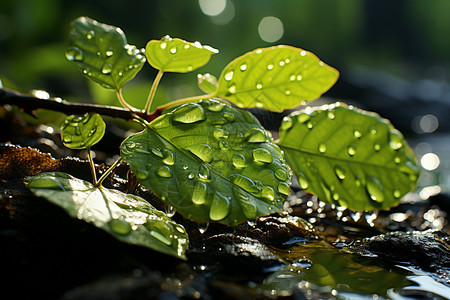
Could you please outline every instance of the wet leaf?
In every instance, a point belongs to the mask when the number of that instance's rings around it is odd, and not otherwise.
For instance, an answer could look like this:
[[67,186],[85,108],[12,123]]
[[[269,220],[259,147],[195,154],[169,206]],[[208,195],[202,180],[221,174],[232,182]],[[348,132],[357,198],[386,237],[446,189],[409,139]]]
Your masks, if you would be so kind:
[[61,127],[61,137],[63,142],[66,147],[73,149],[83,149],[88,148],[100,141],[104,135],[106,126],[102,118],[99,114],[90,112],[83,115],[71,115],[66,118],[65,121]]
[[260,216],[282,211],[284,199],[289,192],[291,173],[289,167],[285,164],[280,149],[273,143],[270,136],[249,112],[234,109],[222,102],[212,99],[189,103],[174,108],[151,122],[145,130],[126,139],[121,146],[121,154],[123,159],[130,164],[131,168],[141,183],[147,187],[187,218],[200,222],[217,222],[234,225],[249,219],[255,219]]
[[120,28],[100,23],[87,17],[81,17],[72,22],[72,29],[70,33],[70,43],[69,48],[66,52],[67,59],[76,63],[84,75],[107,89],[118,90],[139,72],[145,62],[145,56],[134,46],[128,44],[124,33]]
[[173,72],[184,73],[192,71],[204,65],[209,62],[211,55],[218,53],[219,51],[209,46],[203,46],[198,42],[192,43],[176,38],[172,38],[167,36],[160,40],[152,40],[147,44],[145,53],[147,57],[149,64],[153,67],[164,72]]
[[218,86],[217,79],[215,76],[208,73],[204,74],[198,74],[197,78],[198,80],[198,85],[202,91],[203,91],[209,94],[214,94],[216,91]]
[[336,81],[339,73],[333,68],[323,63],[314,54],[295,47],[281,45],[252,51],[237,58],[227,65],[222,72],[218,80],[218,89],[215,96],[228,99],[240,107],[256,107],[278,112],[304,104],[319,97],[329,89]]
[[285,152],[287,158],[299,182],[300,187],[316,195],[324,201],[357,210],[387,209],[398,203],[403,196],[414,188],[418,177],[418,170],[413,153],[399,131],[393,128],[389,121],[373,113],[366,112],[337,103],[333,105],[314,108],[308,108],[301,112],[294,113],[284,118],[281,125],[279,145]]
[[107,232],[119,240],[131,244],[147,247],[166,254],[185,259],[185,254],[188,244],[188,237],[184,228],[169,219],[164,213],[157,210],[146,201],[138,196],[123,193],[119,191],[102,187],[96,187],[85,181],[73,177],[66,173],[50,172],[26,178],[27,187],[37,196],[43,197],[52,203],[61,207],[72,217],[91,223]]

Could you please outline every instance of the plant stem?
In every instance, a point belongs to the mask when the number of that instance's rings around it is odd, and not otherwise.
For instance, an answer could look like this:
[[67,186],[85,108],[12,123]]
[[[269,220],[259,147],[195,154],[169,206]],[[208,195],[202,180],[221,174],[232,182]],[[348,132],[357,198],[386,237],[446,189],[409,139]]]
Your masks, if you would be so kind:
[[157,107],[158,108],[154,111],[162,111],[168,107],[180,104],[187,103],[197,100],[206,99],[212,98],[214,96],[210,94],[204,94],[206,95],[201,95],[183,98],[175,100]]
[[95,165],[93,161],[93,159],[91,153],[90,147],[89,147],[87,148],[86,149],[87,153],[90,167],[93,179],[93,182],[94,186],[97,186],[97,178],[95,169]]
[[126,108],[133,112],[138,111],[138,109],[128,104],[125,100],[122,93],[122,89],[118,89],[120,90],[117,90],[117,96],[122,105]]
[[102,183],[111,173],[118,165],[122,160],[122,158],[119,158],[114,164],[110,166],[106,172],[100,177],[96,184],[93,184],[97,187],[101,186]]
[[159,70],[154,80],[148,97],[147,102],[145,106],[144,111],[147,114],[149,114],[149,111],[151,107],[152,102],[156,92],[156,90],[162,77],[164,73],[163,71]]

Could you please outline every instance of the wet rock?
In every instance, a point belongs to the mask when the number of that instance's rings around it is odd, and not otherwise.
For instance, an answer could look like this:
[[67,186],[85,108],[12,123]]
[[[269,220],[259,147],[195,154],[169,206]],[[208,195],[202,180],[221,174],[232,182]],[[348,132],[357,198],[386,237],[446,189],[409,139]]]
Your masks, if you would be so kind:
[[450,252],[449,237],[441,232],[431,231],[425,231],[423,232],[416,231],[412,232],[392,232],[356,241],[349,246],[350,250],[362,256],[377,257],[387,260],[403,264],[418,266],[427,271],[436,271],[437,269],[450,267]]

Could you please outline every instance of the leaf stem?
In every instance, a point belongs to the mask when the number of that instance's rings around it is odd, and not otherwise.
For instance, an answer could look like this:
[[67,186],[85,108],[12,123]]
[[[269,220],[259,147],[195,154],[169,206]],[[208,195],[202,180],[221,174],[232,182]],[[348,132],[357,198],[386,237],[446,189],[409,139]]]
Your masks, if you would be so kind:
[[154,112],[157,111],[162,111],[168,107],[180,104],[187,103],[197,100],[208,99],[212,98],[214,96],[211,94],[206,94],[204,95],[200,95],[189,97],[178,99],[162,105],[157,107]]
[[147,114],[149,114],[149,111],[151,107],[152,102],[156,92],[156,90],[162,77],[164,73],[163,71],[159,70],[154,80],[148,97],[147,102],[145,106],[144,111]]
[[93,182],[94,186],[97,186],[97,178],[95,168],[95,164],[94,164],[91,152],[90,147],[87,147],[86,149],[88,157],[90,168],[92,174]]
[[125,100],[122,93],[122,89],[118,89],[116,94],[119,100],[123,106],[133,112],[138,111],[138,109],[128,104]]
[[119,165],[122,160],[122,158],[119,158],[114,164],[110,166],[107,170],[99,179],[96,184],[93,184],[97,187],[101,186],[102,182],[110,175],[115,168]]

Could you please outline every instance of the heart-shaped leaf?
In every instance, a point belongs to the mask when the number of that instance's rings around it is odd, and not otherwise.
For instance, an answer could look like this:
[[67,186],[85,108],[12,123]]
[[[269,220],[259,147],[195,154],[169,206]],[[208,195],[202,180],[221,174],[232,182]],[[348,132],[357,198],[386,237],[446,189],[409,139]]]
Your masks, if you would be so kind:
[[76,62],[83,74],[102,86],[107,89],[119,90],[140,71],[145,62],[145,56],[134,46],[128,44],[124,33],[120,28],[100,23],[87,17],[81,17],[72,22],[72,29],[70,33],[70,46],[66,53],[67,59]]
[[131,244],[147,247],[163,253],[186,259],[185,252],[188,246],[188,237],[184,227],[174,222],[162,212],[157,210],[146,201],[138,196],[123,193],[119,191],[102,187],[96,187],[89,183],[64,173],[54,172],[40,174],[26,179],[27,186],[35,195],[43,197],[52,203],[61,207],[72,217],[86,221],[104,230],[119,240]]
[[283,149],[290,164],[299,182],[300,187],[318,196],[320,200],[357,210],[365,210],[386,209],[398,203],[401,197],[414,188],[418,177],[418,169],[412,152],[400,132],[392,127],[389,121],[373,113],[366,112],[337,103],[333,105],[315,108],[308,108],[302,112],[296,112],[284,118],[281,124],[279,146]]
[[126,139],[121,146],[121,156],[129,164],[141,183],[174,207],[184,216],[198,222],[217,222],[234,225],[249,219],[254,219],[260,216],[282,211],[285,197],[290,191],[291,169],[286,165],[279,147],[272,143],[272,139],[251,113],[233,108],[219,101],[210,99],[184,104],[176,107],[151,122],[145,130]]
[[328,90],[336,81],[338,77],[338,71],[323,63],[314,54],[298,48],[282,45],[252,51],[237,58],[227,65],[222,72],[218,80],[218,89],[215,96],[227,99],[241,107],[256,107],[278,112],[304,104],[308,101],[316,99]]
[[153,67],[164,72],[173,72],[184,73],[192,71],[204,65],[209,62],[211,55],[218,53],[219,51],[209,46],[203,46],[198,42],[192,43],[176,38],[171,38],[169,35],[160,40],[152,40],[147,44],[145,53],[147,57],[149,64]]
[[74,149],[83,149],[88,148],[100,141],[104,135],[106,126],[102,118],[99,114],[90,112],[83,115],[71,115],[67,117],[61,127],[61,137],[64,145],[69,148]]

